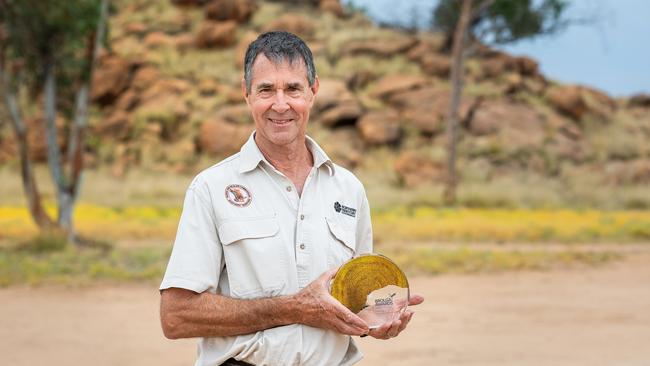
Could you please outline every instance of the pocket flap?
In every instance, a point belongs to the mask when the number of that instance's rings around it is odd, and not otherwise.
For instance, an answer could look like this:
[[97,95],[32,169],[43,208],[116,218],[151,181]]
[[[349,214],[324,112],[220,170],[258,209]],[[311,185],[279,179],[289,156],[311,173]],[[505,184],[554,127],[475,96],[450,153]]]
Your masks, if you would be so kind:
[[349,228],[345,226],[340,223],[335,219],[326,216],[326,220],[330,231],[338,240],[344,244],[354,252],[356,251],[355,232],[353,228]]
[[229,220],[221,223],[218,228],[218,235],[223,245],[229,245],[237,241],[244,239],[263,238],[273,236],[279,232],[279,225],[275,216],[272,217],[249,219],[251,218]]

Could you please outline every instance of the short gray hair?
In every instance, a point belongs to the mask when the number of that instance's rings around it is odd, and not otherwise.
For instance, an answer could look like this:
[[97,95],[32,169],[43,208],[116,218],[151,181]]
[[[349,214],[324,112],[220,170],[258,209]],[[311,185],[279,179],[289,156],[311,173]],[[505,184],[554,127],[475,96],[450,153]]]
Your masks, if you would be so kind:
[[262,34],[248,46],[244,60],[244,77],[246,85],[246,93],[250,92],[252,80],[252,70],[253,64],[258,55],[262,53],[272,62],[278,65],[285,61],[292,63],[299,59],[304,62],[307,70],[307,79],[310,87],[314,85],[316,74],[312,52],[303,40],[294,34],[284,31],[270,31]]

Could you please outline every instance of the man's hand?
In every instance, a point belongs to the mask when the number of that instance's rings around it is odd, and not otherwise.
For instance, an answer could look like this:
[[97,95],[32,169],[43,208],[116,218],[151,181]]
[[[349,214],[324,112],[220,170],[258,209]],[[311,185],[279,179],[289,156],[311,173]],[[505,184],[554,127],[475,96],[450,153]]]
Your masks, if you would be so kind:
[[[402,313],[399,319],[394,320],[392,323],[387,323],[377,328],[371,329],[367,334],[375,338],[380,339],[389,339],[395,337],[405,329],[412,317],[414,313],[413,311],[407,308],[407,310]],[[424,298],[420,295],[414,294],[409,297],[409,306],[417,305],[423,302]]]
[[300,314],[298,319],[298,323],[320,328],[331,329],[343,334],[352,335],[358,335],[367,334],[369,330],[365,322],[330,295],[328,288],[329,281],[333,278],[336,273],[337,269],[333,269],[324,273],[295,295],[293,296],[297,303],[297,309]]

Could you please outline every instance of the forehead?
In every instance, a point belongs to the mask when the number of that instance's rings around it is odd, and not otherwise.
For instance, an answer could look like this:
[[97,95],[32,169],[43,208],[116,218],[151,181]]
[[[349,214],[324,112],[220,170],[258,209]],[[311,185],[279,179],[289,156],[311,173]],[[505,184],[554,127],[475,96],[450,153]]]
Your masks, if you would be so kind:
[[285,58],[279,63],[274,62],[261,53],[256,58],[251,69],[251,80],[252,84],[267,82],[275,83],[279,81],[288,82],[302,82],[307,83],[307,69],[305,63],[301,58],[297,58],[291,61]]

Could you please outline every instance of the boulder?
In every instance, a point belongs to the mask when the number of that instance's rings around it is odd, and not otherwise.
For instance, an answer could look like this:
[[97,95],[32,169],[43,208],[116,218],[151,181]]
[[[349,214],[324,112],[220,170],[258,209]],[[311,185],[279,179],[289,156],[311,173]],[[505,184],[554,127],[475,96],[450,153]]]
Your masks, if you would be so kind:
[[650,184],[650,160],[646,159],[635,159],[637,160],[625,161],[617,161],[607,164],[605,168],[605,173],[609,182],[617,185],[628,184]]
[[628,107],[633,107],[650,108],[650,95],[648,94],[641,93],[639,94],[633,95],[633,96],[629,98],[628,103],[627,102]]
[[319,7],[320,10],[326,12],[333,14],[338,17],[341,18],[345,16],[345,14],[344,9],[339,0],[320,0]]
[[587,112],[587,105],[581,93],[580,87],[574,86],[565,86],[553,88],[547,92],[546,97],[550,104],[561,113],[570,117],[577,121],[581,120]]
[[248,21],[257,8],[255,1],[251,0],[213,0],[205,7],[205,17],[211,20],[220,21],[233,20],[239,23],[243,23]]
[[210,21],[205,21],[200,27],[197,35],[195,39],[196,46],[202,48],[223,48],[228,47],[234,44],[236,39],[237,22],[231,20],[222,22]]
[[219,117],[208,121],[201,124],[199,134],[197,141],[199,150],[204,153],[221,156],[227,156],[238,152],[249,137],[253,129],[252,125],[246,126],[238,125],[227,122]]
[[347,43],[341,48],[341,56],[352,56],[362,54],[367,54],[386,57],[393,56],[397,54],[406,52],[417,44],[417,39],[411,36],[404,35],[392,38],[393,39],[370,39],[354,40]]
[[468,126],[470,132],[476,136],[495,134],[500,132],[508,137],[504,142],[513,145],[519,145],[538,146],[543,143],[545,135],[545,125],[544,120],[534,109],[522,104],[513,104],[501,101],[484,103],[476,109]]
[[398,142],[401,136],[401,131],[399,123],[399,116],[397,112],[393,110],[384,110],[382,111],[374,111],[364,114],[357,123],[357,128],[364,142],[369,145],[394,144]]
[[257,39],[258,35],[253,32],[246,32],[238,41],[234,51],[235,59],[235,63],[238,69],[242,70],[244,65],[244,60],[247,49],[250,44]]
[[399,155],[398,159],[394,162],[394,168],[401,182],[407,187],[411,188],[423,184],[430,183],[428,184],[438,183],[444,180],[445,176],[445,165],[418,154],[411,151],[405,151]]
[[444,38],[441,34],[433,33],[427,34],[422,34],[418,40],[418,43],[414,46],[407,52],[407,56],[410,60],[415,62],[419,62],[426,56],[433,54],[438,54],[444,45]]
[[349,102],[354,100],[354,96],[347,88],[346,84],[343,80],[335,79],[329,79],[325,78],[320,80],[318,93],[316,95],[314,105],[314,112],[318,114],[328,109],[344,103]]
[[316,30],[313,21],[302,15],[297,13],[289,13],[281,16],[270,23],[264,28],[264,31],[268,31],[281,30],[293,33],[304,39],[313,39]]
[[581,163],[587,158],[587,148],[581,140],[576,140],[568,137],[562,134],[555,134],[549,144],[545,146],[545,150],[549,153],[556,156],[560,159],[566,159],[576,163]]
[[178,51],[183,52],[187,51],[195,46],[195,38],[193,34],[187,32],[174,36],[172,39],[174,45]]
[[162,47],[172,47],[176,45],[174,37],[168,35],[163,32],[157,31],[153,31],[155,32],[148,33],[145,37],[143,41],[146,46],[151,48]]
[[101,120],[99,124],[96,125],[95,132],[99,136],[122,141],[126,141],[132,137],[132,132],[133,122],[131,116],[127,113],[121,110],[117,110],[105,119]]
[[319,116],[319,122],[328,127],[338,127],[355,124],[363,112],[359,103],[354,100],[343,102],[333,107],[328,109]]
[[423,55],[420,60],[420,64],[422,69],[426,74],[438,77],[439,78],[448,78],[450,74],[451,66],[451,62],[449,57],[447,56],[434,53]]
[[93,75],[93,83],[91,100],[103,106],[112,104],[115,100],[129,85],[134,65],[128,61],[116,55],[107,55],[101,58],[99,65]]
[[533,59],[523,56],[515,57],[514,60],[518,73],[524,76],[528,76],[530,77],[539,75],[539,67],[538,62]]
[[219,88],[219,84],[213,79],[201,79],[198,84],[198,89],[200,94],[204,96],[208,96],[216,94]]
[[427,80],[425,77],[418,75],[396,74],[392,74],[383,77],[376,81],[372,87],[370,94],[372,97],[384,99],[388,98],[392,95],[421,87],[427,84]]
[[153,66],[143,66],[135,71],[133,78],[131,82],[131,87],[137,91],[141,91],[147,88],[160,78],[160,74],[157,68]]
[[[451,99],[451,92],[447,89],[439,87],[425,87],[418,89],[411,90],[395,93],[389,99],[389,103],[393,106],[403,111],[406,115],[418,113],[427,116],[432,116],[432,120],[437,119],[441,121],[445,119],[449,112],[449,106]],[[462,96],[459,111],[460,119],[461,123],[466,123],[471,114],[481,100],[472,97]]]
[[148,27],[143,23],[141,22],[132,22],[125,25],[125,33],[140,36],[147,32]]
[[431,136],[441,132],[445,129],[444,122],[444,116],[440,114],[429,106],[430,105],[422,104],[416,107],[407,109],[402,114],[404,122],[413,127],[425,136]]
[[202,6],[209,0],[171,0],[172,4],[179,6],[190,7],[197,7]]
[[245,125],[249,125],[254,123],[252,115],[250,109],[246,103],[238,103],[240,104],[228,105],[223,107],[217,112],[217,116],[226,121],[235,124]]
[[350,73],[346,80],[347,87],[353,90],[359,90],[364,88],[370,83],[376,80],[378,76],[377,73],[371,70],[357,70],[359,71],[354,71]]
[[139,93],[132,88],[130,88],[120,95],[116,101],[114,106],[114,110],[119,111],[129,111],[136,107],[140,100]]
[[355,127],[342,127],[327,131],[327,135],[319,139],[319,142],[330,158],[337,164],[343,165],[348,168],[353,168],[357,166],[362,162],[363,154],[363,144]]
[[151,100],[160,99],[169,96],[174,98],[178,98],[178,96],[190,90],[192,87],[188,82],[182,79],[158,79],[140,94],[140,98],[143,102],[147,102]]

